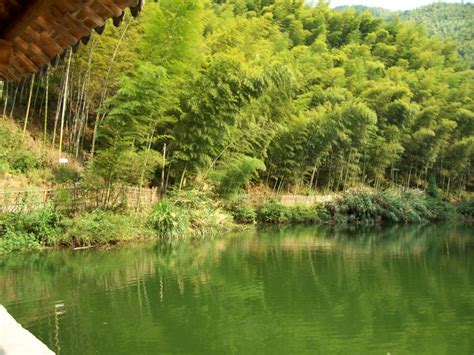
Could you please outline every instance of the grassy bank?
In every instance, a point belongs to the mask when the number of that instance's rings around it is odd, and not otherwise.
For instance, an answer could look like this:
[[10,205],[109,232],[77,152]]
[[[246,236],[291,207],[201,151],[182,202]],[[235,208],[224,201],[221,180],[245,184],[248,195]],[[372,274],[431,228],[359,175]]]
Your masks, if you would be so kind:
[[286,206],[276,200],[267,200],[260,203],[251,203],[249,197],[240,197],[230,201],[224,202],[210,198],[207,194],[196,191],[187,191],[169,195],[144,212],[135,212],[124,210],[96,210],[73,215],[62,212],[52,205],[31,212],[0,215],[0,254],[18,251],[35,250],[47,247],[75,247],[104,246],[136,240],[158,239],[172,242],[192,238],[203,238],[239,228],[238,225],[271,224],[285,225],[291,224],[408,224],[438,222],[473,218],[474,204],[472,200],[455,207],[438,197],[429,196],[419,192],[399,192],[353,191],[339,195],[329,202],[304,205]]
[[68,248],[112,245],[129,241],[159,239],[169,241],[193,238],[200,238],[231,230],[237,227],[230,214],[222,209],[204,194],[196,192],[184,192],[169,196],[156,204],[149,210],[142,212],[135,212],[123,209],[117,210],[103,210],[99,209],[74,215],[64,212],[70,210],[63,206],[60,210],[52,204],[33,211],[0,214],[0,254],[21,251],[36,250],[47,247],[68,247]]

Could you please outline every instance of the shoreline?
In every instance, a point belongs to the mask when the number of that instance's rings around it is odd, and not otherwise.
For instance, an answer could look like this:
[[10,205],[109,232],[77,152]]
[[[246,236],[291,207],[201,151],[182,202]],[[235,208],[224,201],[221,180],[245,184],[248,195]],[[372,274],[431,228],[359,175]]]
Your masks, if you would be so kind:
[[366,191],[352,192],[336,197],[324,203],[286,205],[274,199],[269,199],[256,204],[251,202],[249,196],[240,196],[229,201],[216,200],[199,191],[189,191],[160,200],[147,211],[136,212],[129,210],[114,211],[110,210],[97,210],[70,215],[63,213],[52,205],[26,213],[0,213],[0,255],[35,250],[43,250],[51,248],[64,248],[75,250],[94,248],[107,248],[131,242],[160,240],[166,242],[205,239],[217,234],[244,230],[261,226],[295,226],[299,225],[330,226],[360,225],[365,226],[411,225],[454,221],[468,223],[472,220],[472,201],[467,202],[462,208],[453,206],[438,198],[410,192],[400,196],[389,192]]

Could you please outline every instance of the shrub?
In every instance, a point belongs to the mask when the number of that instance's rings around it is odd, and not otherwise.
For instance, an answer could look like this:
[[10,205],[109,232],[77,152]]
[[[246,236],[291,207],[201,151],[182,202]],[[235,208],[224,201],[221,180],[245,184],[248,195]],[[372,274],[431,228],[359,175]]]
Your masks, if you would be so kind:
[[182,190],[180,191],[171,191],[168,196],[169,200],[174,202],[173,203],[177,206],[189,209],[212,208],[213,202],[209,196],[205,192],[197,190]]
[[48,206],[34,211],[12,214],[4,216],[2,224],[2,228],[5,233],[10,232],[22,236],[28,236],[35,239],[39,244],[49,246],[55,245],[56,242],[63,233],[64,229],[64,217],[51,207]]
[[190,236],[195,237],[205,237],[212,236],[220,232],[227,231],[234,227],[232,216],[218,208],[203,209],[192,209],[188,211],[190,222]]
[[135,239],[139,237],[147,236],[148,234],[143,222],[143,215],[131,213],[129,214],[116,214],[110,211],[97,210],[93,212],[81,214],[73,218],[69,223],[66,235],[60,241],[62,245],[81,246],[104,245]]
[[258,223],[275,224],[280,224],[288,222],[288,218],[285,207],[280,202],[274,201],[270,201],[261,205],[257,207],[256,214],[256,218]]
[[62,184],[71,183],[75,183],[79,181],[80,179],[80,175],[77,171],[70,167],[62,165],[61,165],[55,169],[54,170],[54,178],[57,183]]
[[216,182],[216,191],[221,197],[228,198],[233,196],[242,191],[254,176],[260,171],[265,171],[266,168],[262,160],[246,156],[236,159],[228,164],[225,169],[217,170],[214,174],[214,179]]
[[254,224],[256,221],[256,213],[255,208],[246,196],[241,196],[229,202],[225,205],[225,209],[230,212],[233,218],[234,222],[241,224]]
[[315,223],[319,220],[316,212],[316,208],[312,206],[300,205],[292,207],[286,207],[286,212],[285,210],[286,217],[289,223],[294,224],[308,224]]
[[377,223],[381,222],[392,223],[418,223],[430,221],[438,221],[452,218],[454,211],[452,207],[447,203],[438,198],[408,192],[400,194],[395,192],[386,191],[382,192],[358,191],[344,194],[337,201],[327,204],[325,207],[330,220],[335,223]]
[[256,221],[256,213],[255,208],[251,205],[238,205],[231,208],[230,211],[232,215],[235,222],[241,224],[254,224]]
[[257,207],[257,211],[256,215],[258,223],[271,224],[306,224],[315,223],[319,221],[324,220],[321,215],[321,206],[310,206],[304,205],[286,206],[276,201],[270,201]]
[[26,173],[40,167],[40,163],[38,159],[36,159],[32,153],[28,151],[24,150],[17,151],[10,151],[10,165],[12,169],[17,171],[21,173]]
[[205,193],[194,190],[188,191],[174,192],[167,198],[157,203],[153,207],[148,219],[148,225],[162,238],[170,240],[176,240],[193,237],[203,237],[212,235],[219,232],[233,228],[234,226],[231,215],[220,209]]
[[427,219],[434,221],[440,221],[454,218],[456,211],[456,209],[448,203],[438,198],[427,197],[426,200],[427,207],[431,214],[431,216],[427,216]]
[[328,208],[328,204],[324,204],[317,204],[313,206],[316,220],[325,223],[329,222],[331,219],[330,208]]
[[22,232],[15,232],[10,230],[0,236],[0,255],[8,253],[21,251],[34,250],[39,249],[41,245],[40,244],[34,235]]
[[36,211],[23,215],[22,221],[23,223],[23,230],[34,235],[38,241],[45,245],[54,245],[59,238],[63,234],[64,228],[64,217],[56,210],[50,207],[46,207]]
[[427,189],[426,191],[427,195],[437,199],[440,198],[439,191],[436,183],[436,179],[435,176],[431,175],[429,179]]
[[56,244],[58,240],[64,232],[64,222],[63,218],[57,211],[50,207],[45,207],[37,210],[13,214],[5,214],[1,215],[0,226],[0,253],[37,249],[43,246],[52,246]]
[[474,218],[474,199],[472,199],[462,203],[462,204],[457,207],[457,212],[463,216],[469,218]]

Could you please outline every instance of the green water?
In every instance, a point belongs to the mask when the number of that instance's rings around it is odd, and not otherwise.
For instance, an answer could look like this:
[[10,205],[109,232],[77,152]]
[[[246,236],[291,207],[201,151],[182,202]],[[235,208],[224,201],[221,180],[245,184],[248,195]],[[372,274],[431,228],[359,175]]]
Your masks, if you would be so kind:
[[253,353],[284,354],[309,353],[364,353],[385,354],[389,353],[470,354],[474,353],[474,234],[468,227],[433,226],[381,229],[338,230],[310,227],[245,233],[207,241],[170,246],[153,244],[126,246],[112,250],[58,251],[0,258],[0,300],[15,318],[58,354]]

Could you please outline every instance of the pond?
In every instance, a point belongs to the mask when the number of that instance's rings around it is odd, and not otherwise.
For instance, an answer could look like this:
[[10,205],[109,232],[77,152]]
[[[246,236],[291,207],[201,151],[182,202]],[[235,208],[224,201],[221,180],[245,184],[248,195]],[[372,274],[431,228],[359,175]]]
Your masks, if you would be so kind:
[[159,244],[126,245],[110,250],[56,251],[0,257],[0,301],[16,319],[58,354],[253,353],[283,354],[304,353],[391,353],[472,354],[474,350],[474,236],[471,228],[464,226],[413,226],[382,228],[342,228],[302,227],[253,231],[207,240],[170,246]]

